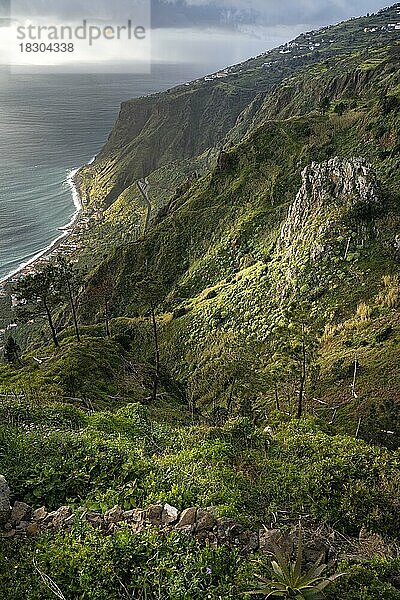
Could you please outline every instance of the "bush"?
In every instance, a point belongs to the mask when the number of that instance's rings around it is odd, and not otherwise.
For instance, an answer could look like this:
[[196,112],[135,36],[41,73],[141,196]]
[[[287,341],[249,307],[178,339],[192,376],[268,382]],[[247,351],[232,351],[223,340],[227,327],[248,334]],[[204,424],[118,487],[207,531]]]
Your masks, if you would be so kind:
[[127,509],[138,506],[146,507],[153,502],[167,502],[181,509],[191,506],[216,506],[221,514],[246,522],[265,522],[277,508],[300,513],[307,511],[315,517],[355,535],[363,525],[376,532],[396,535],[400,525],[400,516],[398,512],[400,481],[398,452],[391,453],[386,449],[369,446],[364,442],[351,437],[331,435],[312,419],[283,423],[276,416],[273,426],[276,434],[268,436],[247,418],[231,420],[222,427],[185,426],[175,427],[149,420],[146,407],[136,404],[131,404],[115,412],[100,412],[89,415],[71,408],[64,412],[56,406],[49,406],[43,424],[37,423],[43,407],[28,411],[31,426],[25,427],[20,415],[17,423],[6,421],[0,431],[0,471],[8,480],[16,498],[38,506],[45,504],[52,509],[64,504],[81,505],[97,510],[105,510],[118,503]]
[[8,542],[0,549],[0,597],[4,600],[50,600],[55,597],[44,585],[39,575],[33,568],[33,557],[39,569],[57,584],[66,598],[92,600],[117,600],[132,598],[141,598],[149,600],[203,600],[236,599],[241,597],[240,590],[246,570],[244,562],[235,550],[224,548],[214,549],[203,547],[196,541],[186,536],[173,533],[164,536],[151,529],[139,534],[133,534],[127,529],[118,531],[115,535],[106,537],[91,528],[79,526],[72,532],[53,536],[44,535],[26,544]]
[[400,560],[395,560],[387,561],[383,559],[376,559],[369,564],[348,566],[348,564],[341,565],[341,570],[347,574],[332,586],[327,593],[327,600],[362,600],[374,600],[378,599],[391,600],[400,600],[400,592],[399,588],[400,578]]

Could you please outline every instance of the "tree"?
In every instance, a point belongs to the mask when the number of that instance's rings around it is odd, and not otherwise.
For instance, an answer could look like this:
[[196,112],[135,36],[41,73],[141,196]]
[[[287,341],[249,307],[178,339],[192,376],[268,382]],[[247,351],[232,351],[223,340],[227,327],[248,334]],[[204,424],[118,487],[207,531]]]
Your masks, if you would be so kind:
[[322,114],[325,114],[327,111],[330,105],[330,101],[328,97],[324,97],[321,101],[319,106]]
[[279,339],[279,351],[272,358],[271,365],[269,371],[279,379],[280,375],[286,386],[288,381],[292,382],[291,396],[296,395],[296,414],[299,419],[303,416],[307,385],[314,362],[318,343],[316,330],[317,324],[317,319],[310,307],[299,304],[294,304],[289,307],[279,330],[273,333],[276,338],[275,345]]
[[334,109],[335,114],[342,116],[346,110],[347,107],[345,103],[343,102],[341,102],[337,104]]
[[111,330],[111,319],[113,311],[112,309],[115,299],[115,295],[116,281],[114,263],[110,260],[104,262],[99,270],[98,277],[91,281],[90,285],[86,288],[87,302],[102,320],[104,320],[106,337],[110,338],[112,333]]
[[59,256],[55,265],[55,276],[57,276],[60,293],[66,292],[71,309],[72,315],[76,338],[79,343],[81,341],[77,316],[75,291],[79,284],[79,276],[78,272],[70,262],[63,256]]
[[20,318],[24,319],[28,319],[34,316],[45,316],[48,322],[54,346],[58,349],[59,343],[53,316],[53,307],[60,299],[57,271],[53,265],[47,264],[40,270],[23,278],[14,289],[18,305],[18,313]]
[[151,314],[153,334],[154,349],[155,359],[155,366],[153,382],[152,400],[155,402],[157,398],[157,394],[160,376],[160,354],[158,337],[158,333],[157,322],[155,312],[155,306],[153,302],[151,305]]
[[10,336],[7,340],[4,349],[4,357],[7,362],[11,364],[17,364],[22,365],[21,356],[21,349],[20,347],[14,338]]

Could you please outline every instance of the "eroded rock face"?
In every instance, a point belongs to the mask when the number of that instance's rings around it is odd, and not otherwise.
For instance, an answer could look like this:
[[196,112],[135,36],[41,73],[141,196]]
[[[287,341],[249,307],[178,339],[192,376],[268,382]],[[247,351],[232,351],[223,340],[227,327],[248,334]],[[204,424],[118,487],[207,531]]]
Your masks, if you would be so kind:
[[[298,237],[300,232],[307,226],[315,233],[323,233],[323,226],[328,227],[335,218],[348,211],[357,207],[369,208],[378,205],[380,201],[380,192],[376,177],[370,165],[363,159],[358,158],[348,159],[336,157],[321,163],[313,163],[305,168],[302,173],[302,184],[294,202],[291,206],[285,223],[282,229],[279,244],[280,249],[291,246]],[[311,225],[310,220],[313,217],[317,231]],[[323,211],[328,208],[327,214]]]
[[316,291],[319,285],[327,289],[339,281],[339,273],[351,260],[359,260],[374,231],[374,210],[381,203],[381,194],[376,176],[372,168],[365,160],[357,158],[349,159],[337,157],[321,163],[312,163],[303,170],[301,187],[289,210],[278,239],[271,267],[278,274],[276,290],[280,298],[287,296],[290,291],[304,287]]
[[0,524],[6,524],[9,520],[11,514],[10,499],[11,494],[10,489],[6,480],[4,476],[0,475]]

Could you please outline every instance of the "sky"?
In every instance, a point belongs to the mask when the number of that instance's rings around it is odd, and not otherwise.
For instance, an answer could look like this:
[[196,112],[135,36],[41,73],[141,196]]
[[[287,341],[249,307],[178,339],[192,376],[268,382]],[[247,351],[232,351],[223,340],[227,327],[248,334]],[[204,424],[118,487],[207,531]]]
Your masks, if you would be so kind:
[[386,1],[374,0],[175,0],[104,0],[34,0],[0,0],[0,9],[3,13],[11,5],[11,12],[39,12],[64,18],[93,14],[100,16],[104,14],[109,15],[110,11],[118,18],[122,18],[128,14],[135,3],[151,4],[153,27],[172,28],[225,27],[235,27],[242,24],[264,26],[309,24],[320,25],[336,22],[378,10],[388,5]]
[[[151,48],[151,60],[159,62],[200,62],[217,68],[237,63],[285,43],[304,31],[345,20],[353,16],[359,16],[384,8],[388,3],[383,0],[111,0],[5,0],[0,0],[0,15],[22,18],[40,15],[42,22],[67,23],[89,19],[107,22],[124,22],[128,19],[151,22],[152,31]],[[97,61],[108,49],[110,56],[111,44],[98,44]],[[124,51],[114,46],[114,56]],[[80,54],[87,59],[89,53]],[[39,60],[46,60],[45,55]]]
[[254,24],[259,26],[296,25],[307,23],[317,26],[342,21],[354,16],[360,16],[369,12],[374,12],[386,6],[387,2],[376,0],[254,0],[153,0],[153,25],[157,27],[186,27],[211,25],[230,26],[236,26],[242,24]]

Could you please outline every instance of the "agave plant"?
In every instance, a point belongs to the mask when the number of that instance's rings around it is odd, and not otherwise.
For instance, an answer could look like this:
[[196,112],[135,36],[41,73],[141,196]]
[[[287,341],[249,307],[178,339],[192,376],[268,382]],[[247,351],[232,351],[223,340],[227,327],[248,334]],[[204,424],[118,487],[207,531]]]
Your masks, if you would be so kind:
[[323,573],[326,569],[328,565],[322,563],[323,556],[305,573],[302,572],[302,532],[300,527],[296,560],[292,562],[286,559],[282,553],[276,548],[274,552],[276,558],[271,563],[269,579],[256,574],[259,584],[258,588],[250,591],[249,594],[254,595],[264,595],[268,598],[282,598],[300,600],[322,600],[325,596],[324,591],[329,585],[344,573],[336,574],[329,577],[323,577]]

